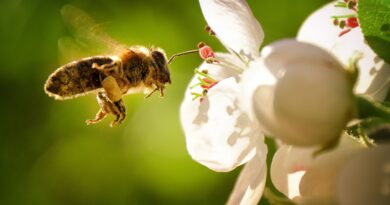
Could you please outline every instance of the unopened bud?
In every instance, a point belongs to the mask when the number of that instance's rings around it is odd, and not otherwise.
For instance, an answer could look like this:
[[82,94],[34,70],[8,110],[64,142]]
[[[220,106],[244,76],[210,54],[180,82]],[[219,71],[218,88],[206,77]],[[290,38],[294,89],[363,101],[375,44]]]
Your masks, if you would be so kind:
[[[274,43],[263,49],[264,63],[259,62],[259,65],[253,64],[251,69],[258,69],[263,74],[247,74],[251,75],[246,81],[254,80],[269,75],[266,82],[259,82],[257,89],[255,89],[252,99],[254,112],[263,130],[267,131],[268,135],[277,137],[286,143],[294,145],[303,146],[325,145],[336,141],[340,136],[346,124],[352,117],[352,112],[354,108],[352,90],[353,86],[349,75],[340,63],[330,54],[316,46],[291,40],[286,40]],[[274,77],[273,81],[268,79]]]

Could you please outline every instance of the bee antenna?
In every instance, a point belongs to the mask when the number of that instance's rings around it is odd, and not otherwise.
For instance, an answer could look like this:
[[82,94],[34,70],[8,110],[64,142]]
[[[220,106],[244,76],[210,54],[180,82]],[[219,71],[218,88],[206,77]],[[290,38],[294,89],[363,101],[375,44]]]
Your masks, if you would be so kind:
[[193,53],[197,53],[198,51],[198,49],[194,49],[196,50],[191,50],[178,53],[175,54],[170,57],[167,64],[170,64],[176,57],[189,54]]

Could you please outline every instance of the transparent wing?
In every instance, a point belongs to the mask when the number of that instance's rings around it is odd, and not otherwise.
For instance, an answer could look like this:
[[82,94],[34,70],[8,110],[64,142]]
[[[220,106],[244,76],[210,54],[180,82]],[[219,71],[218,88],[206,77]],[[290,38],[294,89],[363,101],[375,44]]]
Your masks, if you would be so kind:
[[72,33],[74,37],[73,38],[69,37],[63,38],[59,40],[59,48],[61,53],[65,56],[69,54],[71,56],[66,58],[73,58],[73,60],[80,56],[85,57],[86,53],[95,54],[120,54],[128,48],[126,46],[121,44],[108,35],[99,24],[96,23],[90,16],[80,9],[74,6],[70,5],[66,5],[61,8],[61,13],[65,22],[69,29]]
[[60,64],[64,64],[72,61],[91,56],[96,56],[94,55],[102,54],[101,53],[97,51],[93,51],[93,49],[89,48],[88,48],[76,42],[75,38],[69,37],[63,37],[58,40],[59,58],[59,60]]

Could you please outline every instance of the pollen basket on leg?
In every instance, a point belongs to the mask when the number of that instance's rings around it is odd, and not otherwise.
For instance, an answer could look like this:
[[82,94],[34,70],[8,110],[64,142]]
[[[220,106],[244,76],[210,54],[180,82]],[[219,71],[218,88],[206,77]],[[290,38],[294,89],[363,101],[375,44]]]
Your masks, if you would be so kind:
[[91,67],[95,63],[99,65],[112,63],[113,59],[102,56],[98,56],[96,57],[86,58],[79,61],[75,61],[67,64],[57,69],[54,73],[50,75],[45,85],[45,90],[48,95],[57,99],[63,100],[68,99],[82,95],[100,88],[102,87],[101,82],[101,78],[103,77],[103,73],[100,71]]

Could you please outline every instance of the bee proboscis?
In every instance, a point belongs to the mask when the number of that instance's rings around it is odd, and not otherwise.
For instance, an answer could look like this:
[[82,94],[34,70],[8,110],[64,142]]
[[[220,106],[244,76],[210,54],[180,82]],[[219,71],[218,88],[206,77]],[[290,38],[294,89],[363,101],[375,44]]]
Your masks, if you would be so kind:
[[164,97],[164,90],[166,85],[171,83],[170,73],[168,65],[175,57],[185,54],[197,52],[197,50],[193,50],[181,53],[175,54],[168,60],[165,53],[161,48],[138,46],[126,47],[116,41],[102,31],[97,32],[92,30],[98,25],[85,13],[81,10],[71,5],[67,5],[62,8],[61,12],[64,17],[75,30],[82,28],[88,36],[89,40],[104,45],[109,48],[112,55],[102,55],[85,58],[65,64],[51,74],[45,84],[44,89],[48,95],[58,100],[63,100],[70,99],[93,92],[97,92],[97,98],[100,108],[95,118],[86,121],[87,125],[97,123],[104,119],[108,114],[112,114],[116,116],[115,120],[109,125],[113,126],[122,123],[126,116],[126,110],[121,96],[132,93],[145,92],[145,99],[157,91]]

